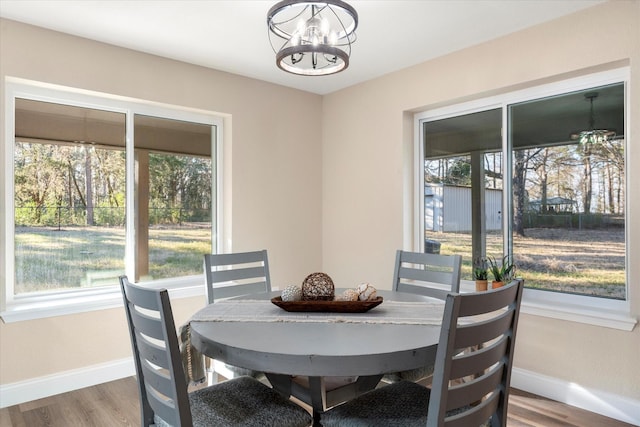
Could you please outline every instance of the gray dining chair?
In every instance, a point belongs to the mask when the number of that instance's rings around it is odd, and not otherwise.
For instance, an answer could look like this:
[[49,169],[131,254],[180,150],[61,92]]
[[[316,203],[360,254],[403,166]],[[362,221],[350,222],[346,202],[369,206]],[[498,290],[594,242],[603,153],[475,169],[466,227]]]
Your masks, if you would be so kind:
[[444,300],[449,292],[459,292],[462,256],[458,255],[444,255],[397,250],[394,271],[393,290],[418,294],[436,298]]
[[[206,285],[207,300],[210,305],[221,299],[272,291],[271,290],[268,256],[266,249],[257,251],[220,254],[204,254],[204,270]],[[239,376],[246,375],[258,378],[262,377],[263,373],[235,366],[213,359],[210,363],[214,369],[210,373],[215,377],[219,374],[226,378],[233,378]]]
[[[400,427],[506,426],[508,400],[514,348],[524,282],[517,278],[503,288],[475,293],[463,294],[451,293],[446,299],[440,338],[437,351],[433,381],[431,389],[410,381],[403,381],[384,386],[327,411],[322,416],[323,427],[351,426]],[[471,349],[461,354],[460,349]]]
[[206,281],[207,299],[210,304],[220,299],[244,295],[271,291],[271,285],[267,250],[219,254],[204,254],[204,270]]
[[131,284],[125,276],[121,276],[120,281],[135,362],[140,401],[142,426],[174,427],[209,426],[284,426],[299,427],[311,425],[311,415],[305,410],[254,378],[244,376],[188,393],[186,378],[180,354],[178,340],[167,289],[154,289]]
[[[444,255],[398,250],[396,254],[393,284],[392,288],[394,291],[418,294],[440,299],[445,299],[448,294],[452,292],[459,293],[462,257],[458,255]],[[418,381],[431,376],[434,368],[433,363],[429,365],[414,369],[386,375],[382,378],[384,382],[393,382],[401,380]]]

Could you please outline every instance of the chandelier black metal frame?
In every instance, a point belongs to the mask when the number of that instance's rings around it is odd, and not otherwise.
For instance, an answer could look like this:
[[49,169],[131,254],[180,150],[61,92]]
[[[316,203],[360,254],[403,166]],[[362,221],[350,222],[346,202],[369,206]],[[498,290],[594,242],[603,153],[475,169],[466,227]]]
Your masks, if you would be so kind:
[[358,15],[354,8],[340,0],[313,1],[293,0],[284,0],[274,5],[268,12],[267,20],[270,43],[276,55],[276,63],[279,68],[290,73],[308,76],[319,76],[332,74],[342,71],[348,67],[351,53],[351,45],[356,39],[355,31],[358,24]]

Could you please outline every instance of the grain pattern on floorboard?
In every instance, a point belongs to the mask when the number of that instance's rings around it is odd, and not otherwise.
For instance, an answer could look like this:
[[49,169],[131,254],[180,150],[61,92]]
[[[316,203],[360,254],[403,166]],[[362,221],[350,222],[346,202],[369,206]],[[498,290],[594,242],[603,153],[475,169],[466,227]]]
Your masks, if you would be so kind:
[[[135,376],[122,379],[6,408],[0,409],[0,427],[135,427],[141,425]],[[508,420],[508,427],[632,427],[631,425],[535,395],[513,389],[510,396]]]

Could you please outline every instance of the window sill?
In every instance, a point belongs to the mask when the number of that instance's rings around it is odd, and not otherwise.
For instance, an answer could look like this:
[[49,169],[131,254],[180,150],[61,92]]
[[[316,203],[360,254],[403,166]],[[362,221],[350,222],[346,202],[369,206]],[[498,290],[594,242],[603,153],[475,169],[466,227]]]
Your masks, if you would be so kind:
[[[521,313],[550,318],[569,321],[632,332],[639,320],[631,316],[629,302],[604,298],[568,294],[525,288],[521,308]],[[461,283],[461,292],[472,292],[476,289],[471,281]]]
[[[626,331],[632,331],[638,322],[636,318],[631,317],[627,301],[615,301],[620,303],[620,307],[595,307],[591,304],[580,304],[579,298],[575,303],[573,298],[566,298],[570,301],[564,302],[552,301],[541,298],[532,297],[530,293],[537,292],[546,292],[525,289],[521,310],[522,313],[556,319],[576,322]],[[594,297],[581,297],[598,300],[602,298]],[[577,297],[572,295],[563,295],[569,297]]]
[[[11,323],[80,313],[122,307],[123,303],[122,295],[119,287],[110,287],[105,289],[79,292],[69,292],[21,298],[9,303],[4,311],[0,312],[0,317],[4,323]],[[183,298],[199,296],[204,297],[204,278],[200,275],[168,280],[163,280],[145,283],[152,288],[168,288],[171,298]]]

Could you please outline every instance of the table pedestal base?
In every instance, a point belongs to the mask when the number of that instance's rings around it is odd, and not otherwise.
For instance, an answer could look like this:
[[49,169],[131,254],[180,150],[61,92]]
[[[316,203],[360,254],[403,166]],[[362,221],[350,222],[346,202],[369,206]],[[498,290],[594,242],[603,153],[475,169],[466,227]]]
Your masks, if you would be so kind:
[[380,381],[382,375],[363,376],[357,377],[356,381],[327,390],[325,377],[294,377],[287,375],[280,374],[266,373],[267,378],[275,390],[287,397],[292,396],[311,406],[313,411],[314,426],[320,426],[320,416],[326,409],[354,398],[361,394],[374,389]]

